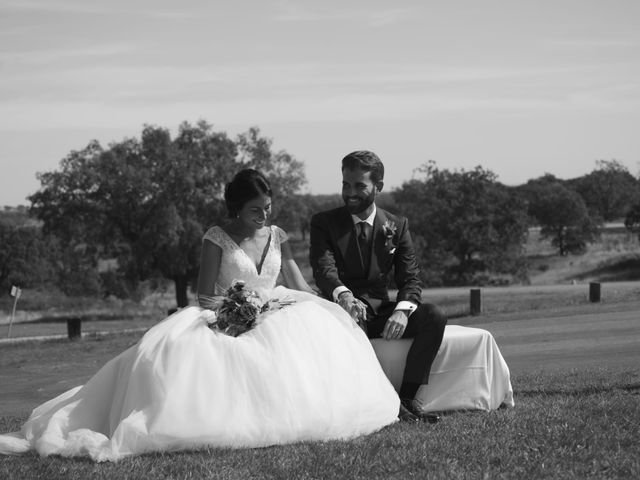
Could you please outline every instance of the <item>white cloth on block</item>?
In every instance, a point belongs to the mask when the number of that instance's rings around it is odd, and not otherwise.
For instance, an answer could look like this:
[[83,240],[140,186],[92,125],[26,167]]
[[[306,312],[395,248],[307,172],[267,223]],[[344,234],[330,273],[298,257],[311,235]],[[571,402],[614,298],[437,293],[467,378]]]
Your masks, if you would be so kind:
[[[422,412],[444,411],[474,409],[487,411],[495,409],[503,405],[514,406],[513,394],[509,369],[491,333],[482,329],[452,325],[446,327],[441,346],[433,363],[428,384],[420,386],[415,398],[415,405]],[[391,340],[373,339],[372,344],[383,369],[396,389],[400,386],[406,361],[406,355],[411,345],[412,339]]]

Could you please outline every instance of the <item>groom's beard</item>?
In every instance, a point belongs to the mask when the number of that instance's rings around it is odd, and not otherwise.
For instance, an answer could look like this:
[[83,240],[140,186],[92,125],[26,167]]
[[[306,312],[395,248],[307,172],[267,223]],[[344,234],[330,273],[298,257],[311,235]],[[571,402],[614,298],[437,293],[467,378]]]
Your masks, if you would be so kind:
[[[356,196],[343,196],[343,200],[350,214],[356,215],[364,211],[368,208],[374,203],[375,199],[375,191],[372,191],[368,196],[364,198]],[[350,203],[349,200],[358,200],[358,203]]]

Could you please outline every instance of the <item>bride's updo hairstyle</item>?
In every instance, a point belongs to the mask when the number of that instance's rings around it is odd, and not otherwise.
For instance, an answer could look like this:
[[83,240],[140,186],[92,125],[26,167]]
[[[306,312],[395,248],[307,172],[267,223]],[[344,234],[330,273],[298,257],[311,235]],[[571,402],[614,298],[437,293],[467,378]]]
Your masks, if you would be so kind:
[[242,170],[235,175],[231,182],[226,185],[225,190],[224,197],[229,218],[235,218],[244,205],[249,201],[257,197],[262,194],[272,197],[272,192],[271,187],[269,182],[263,174],[257,170],[248,168]]

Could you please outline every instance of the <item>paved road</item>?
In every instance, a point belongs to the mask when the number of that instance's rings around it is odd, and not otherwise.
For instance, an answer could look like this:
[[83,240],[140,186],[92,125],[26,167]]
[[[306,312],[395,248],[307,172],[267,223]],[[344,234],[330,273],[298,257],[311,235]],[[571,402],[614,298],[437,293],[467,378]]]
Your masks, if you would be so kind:
[[473,327],[484,328],[492,333],[512,373],[522,373],[537,370],[564,370],[576,368],[600,366],[605,367],[636,368],[640,371],[640,311],[626,311],[603,312],[570,316],[566,315],[535,319],[488,321],[481,323],[474,323]]

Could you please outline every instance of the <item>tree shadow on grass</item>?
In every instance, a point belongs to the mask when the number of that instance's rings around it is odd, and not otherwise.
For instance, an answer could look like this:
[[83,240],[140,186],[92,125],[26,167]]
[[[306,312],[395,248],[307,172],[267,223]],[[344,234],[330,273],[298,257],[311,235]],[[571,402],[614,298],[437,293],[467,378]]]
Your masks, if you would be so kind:
[[635,256],[617,259],[593,269],[574,276],[577,280],[595,279],[606,282],[625,281],[631,281],[640,280],[640,256],[634,255]]
[[103,313],[73,313],[45,316],[28,322],[33,324],[46,323],[63,323],[70,319],[79,319],[84,322],[87,321],[106,321],[129,320],[134,320],[142,317],[140,315],[132,314],[129,315],[118,312],[113,313],[109,312]]

